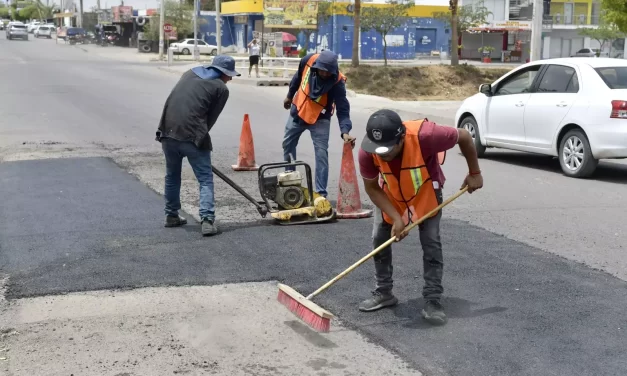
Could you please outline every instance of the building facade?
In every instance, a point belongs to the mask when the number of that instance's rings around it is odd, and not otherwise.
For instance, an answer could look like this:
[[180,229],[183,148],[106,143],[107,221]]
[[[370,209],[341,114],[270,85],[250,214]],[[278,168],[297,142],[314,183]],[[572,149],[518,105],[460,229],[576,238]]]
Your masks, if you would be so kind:
[[[278,33],[286,33],[293,36],[296,40],[287,40],[283,45],[285,51],[290,50],[297,53],[299,49],[306,48],[307,52],[314,52],[323,49],[332,50],[344,59],[352,59],[353,27],[353,14],[354,6],[351,1],[336,0],[332,2],[333,6],[331,14],[325,17],[303,16],[308,9],[293,10],[288,8],[298,6],[310,7],[318,1],[307,3],[285,0],[240,0],[222,3],[221,12],[222,25],[221,42],[226,51],[245,53],[248,42],[256,36]],[[408,11],[408,16],[402,19],[402,25],[389,33],[386,37],[388,59],[413,59],[420,56],[440,54],[448,54],[450,47],[450,32],[447,25],[433,17],[434,13],[448,11],[448,0],[417,0],[416,5]],[[360,32],[360,59],[383,59],[383,37],[373,30],[365,31]],[[216,43],[215,12],[201,12],[201,17],[205,18],[207,22],[200,26],[203,36],[208,43]],[[362,7],[387,7],[384,0],[362,1]],[[279,14],[272,14],[271,9],[286,9]]]
[[[533,16],[533,0],[462,0],[461,5],[470,5],[477,6],[482,4],[492,13],[489,17],[486,24],[472,29],[462,35],[462,47],[461,58],[476,59],[480,58],[479,48],[483,46],[492,46],[491,58],[525,62],[530,56],[531,24]],[[593,28],[598,27],[600,19],[600,0],[544,0],[543,6],[542,58],[570,57],[582,48],[601,49],[598,42],[580,34],[580,28]],[[618,40],[613,43],[611,53],[609,44],[601,51],[601,55],[615,57],[622,54],[624,47],[624,40]]]

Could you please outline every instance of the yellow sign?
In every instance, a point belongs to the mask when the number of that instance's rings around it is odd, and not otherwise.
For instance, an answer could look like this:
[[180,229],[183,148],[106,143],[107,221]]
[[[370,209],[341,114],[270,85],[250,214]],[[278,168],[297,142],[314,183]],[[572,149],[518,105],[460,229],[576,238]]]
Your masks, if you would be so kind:
[[306,29],[311,28],[315,29],[317,24],[317,1],[299,0],[266,0],[264,3],[264,26],[271,28],[299,28]]

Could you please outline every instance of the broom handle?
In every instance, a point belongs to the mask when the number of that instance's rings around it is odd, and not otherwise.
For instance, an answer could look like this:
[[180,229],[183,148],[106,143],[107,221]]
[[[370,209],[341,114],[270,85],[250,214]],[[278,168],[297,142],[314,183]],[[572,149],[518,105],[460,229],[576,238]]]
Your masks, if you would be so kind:
[[[348,274],[369,259],[394,242],[396,238],[392,236],[391,238],[358,261],[315,291],[305,298],[309,300],[317,295]],[[467,191],[468,187],[466,186],[455,194],[447,199],[435,208],[430,211],[417,221],[412,223],[405,228],[403,232],[408,232],[416,226],[420,224],[454,200]]]

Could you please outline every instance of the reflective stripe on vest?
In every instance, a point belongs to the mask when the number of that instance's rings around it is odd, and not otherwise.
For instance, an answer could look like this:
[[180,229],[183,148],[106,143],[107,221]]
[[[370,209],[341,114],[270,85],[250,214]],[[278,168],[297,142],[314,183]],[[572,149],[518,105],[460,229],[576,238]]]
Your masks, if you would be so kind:
[[[423,121],[407,121],[403,123],[406,128],[403,147],[401,168],[398,179],[394,176],[388,163],[375,154],[372,154],[375,164],[378,168],[383,178],[383,189],[397,211],[402,217],[405,225],[422,217],[438,205],[437,199],[431,178],[425,164],[420,146],[418,137]],[[383,212],[384,221],[392,225],[393,219]]]
[[[306,124],[313,125],[327,105],[328,94],[326,93],[315,99],[309,98],[310,90],[309,80],[311,75],[311,70],[319,55],[320,54],[313,54],[307,62],[302,74],[301,82],[298,90],[293,100],[293,102],[298,111],[298,115]],[[342,81],[346,82],[346,77],[340,72],[338,72],[338,79],[336,84]]]

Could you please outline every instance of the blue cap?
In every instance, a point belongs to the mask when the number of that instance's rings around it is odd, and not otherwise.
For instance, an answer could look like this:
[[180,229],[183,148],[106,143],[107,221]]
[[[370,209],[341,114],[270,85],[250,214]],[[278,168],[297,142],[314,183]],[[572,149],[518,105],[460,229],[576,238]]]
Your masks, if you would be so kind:
[[235,70],[235,61],[232,56],[224,55],[215,56],[211,65],[209,66],[219,70],[226,75],[231,77],[236,76],[240,76],[242,75]]

